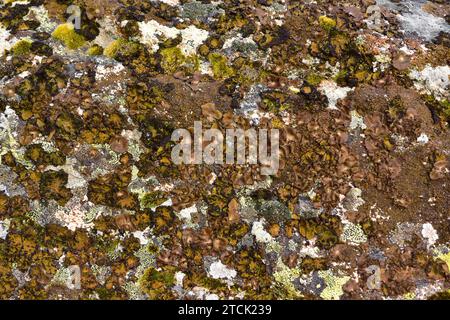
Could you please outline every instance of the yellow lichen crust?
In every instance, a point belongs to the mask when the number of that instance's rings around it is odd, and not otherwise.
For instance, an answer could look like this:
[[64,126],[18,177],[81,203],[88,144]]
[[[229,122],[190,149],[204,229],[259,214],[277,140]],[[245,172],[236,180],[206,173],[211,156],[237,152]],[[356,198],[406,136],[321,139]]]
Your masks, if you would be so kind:
[[84,37],[76,32],[73,24],[69,23],[59,25],[54,31],[53,30],[52,37],[62,42],[67,48],[72,49],[77,49],[84,45],[85,41]]
[[226,57],[220,54],[216,53],[212,53],[208,55],[208,59],[211,65],[212,70],[215,78],[222,79],[228,78],[232,76],[234,72],[233,68],[228,65],[228,62]]
[[120,39],[117,39],[108,44],[103,51],[103,54],[108,57],[110,58],[114,58],[117,53],[122,45],[124,44],[124,40]]
[[325,16],[320,16],[319,19],[319,23],[321,27],[328,31],[329,31],[335,27],[336,27],[336,21],[333,19],[329,17]]

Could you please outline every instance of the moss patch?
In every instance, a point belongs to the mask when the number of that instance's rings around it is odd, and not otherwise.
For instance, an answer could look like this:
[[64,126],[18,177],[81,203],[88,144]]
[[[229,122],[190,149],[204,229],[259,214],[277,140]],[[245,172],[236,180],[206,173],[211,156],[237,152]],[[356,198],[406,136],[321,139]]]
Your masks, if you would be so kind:
[[118,52],[120,48],[120,47],[124,42],[125,41],[121,39],[117,39],[109,44],[104,50],[103,53],[104,55],[110,58],[114,58]]
[[319,23],[322,28],[328,31],[329,31],[336,27],[336,21],[331,18],[330,18],[326,16],[320,16],[319,19]]
[[173,73],[177,71],[179,67],[185,63],[186,62],[186,58],[179,48],[177,47],[172,47],[170,48],[166,48],[161,50],[160,53],[162,57],[162,61],[161,64],[165,72],[169,73]]
[[228,78],[234,75],[234,71],[227,63],[227,58],[217,53],[212,53],[208,55],[208,59],[211,64],[211,65],[213,72],[215,78],[222,79]]
[[103,49],[101,46],[95,44],[87,50],[87,54],[91,56],[93,56],[102,55],[104,50]]
[[52,34],[53,38],[54,38],[62,42],[67,48],[72,49],[76,49],[84,45],[85,41],[84,37],[76,32],[73,25],[69,23],[59,25]]
[[23,55],[29,53],[31,49],[32,42],[28,39],[23,39],[19,41],[12,47],[12,49],[11,50],[14,56],[15,55]]

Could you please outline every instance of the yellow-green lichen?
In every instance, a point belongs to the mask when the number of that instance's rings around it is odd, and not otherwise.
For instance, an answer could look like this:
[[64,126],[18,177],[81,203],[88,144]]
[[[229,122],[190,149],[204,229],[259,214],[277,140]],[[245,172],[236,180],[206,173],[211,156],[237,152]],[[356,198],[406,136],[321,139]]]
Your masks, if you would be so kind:
[[31,40],[27,39],[22,39],[15,43],[11,50],[14,56],[15,55],[23,55],[29,53],[31,48],[32,43]]
[[328,31],[329,31],[335,27],[336,27],[336,22],[335,20],[324,15],[319,17],[319,23],[322,28]]
[[220,54],[216,53],[212,53],[208,55],[208,59],[211,64],[211,67],[215,78],[222,79],[228,78],[234,75],[234,70],[229,65],[228,67],[228,62],[226,57]]
[[289,298],[301,298],[302,294],[294,287],[293,281],[298,278],[301,274],[301,270],[298,268],[290,268],[287,266],[279,259],[277,262],[277,271],[273,275],[275,282],[284,289],[287,294]]
[[443,261],[444,262],[445,262],[449,269],[450,271],[450,251],[448,250],[442,249],[444,250],[435,250],[435,259],[438,259]]
[[122,45],[123,45],[124,41],[123,39],[117,39],[112,42],[103,50],[103,54],[108,57],[110,58],[114,58]]
[[140,289],[147,294],[150,299],[162,299],[173,298],[173,294],[171,290],[171,286],[175,284],[174,267],[166,267],[165,270],[159,270],[155,268],[151,267],[145,271],[143,275],[139,280],[138,284]]
[[314,86],[318,86],[320,83],[324,78],[321,76],[315,73],[312,73],[307,76],[306,80],[310,85]]
[[343,293],[342,286],[351,278],[348,276],[338,276],[334,274],[331,270],[325,270],[323,271],[318,271],[318,275],[324,280],[326,286],[324,290],[321,292],[320,297],[325,300],[339,300]]
[[163,192],[159,191],[155,191],[153,192],[147,193],[140,195],[140,205],[142,209],[149,208],[147,209],[155,208],[159,206],[168,200],[165,196]]
[[160,51],[160,53],[162,57],[161,65],[166,73],[173,73],[175,72],[183,65],[189,60],[189,58],[185,56],[182,52],[180,48],[176,47],[172,47],[168,48],[165,48]]
[[405,300],[414,300],[416,296],[414,292],[409,292],[405,294],[404,293],[403,298]]
[[87,54],[91,56],[93,56],[102,55],[104,50],[103,49],[101,46],[95,44],[87,50]]
[[60,24],[54,31],[53,30],[52,37],[62,42],[67,48],[71,49],[75,49],[79,48],[85,44],[85,38],[81,35],[76,32],[73,25],[70,23]]

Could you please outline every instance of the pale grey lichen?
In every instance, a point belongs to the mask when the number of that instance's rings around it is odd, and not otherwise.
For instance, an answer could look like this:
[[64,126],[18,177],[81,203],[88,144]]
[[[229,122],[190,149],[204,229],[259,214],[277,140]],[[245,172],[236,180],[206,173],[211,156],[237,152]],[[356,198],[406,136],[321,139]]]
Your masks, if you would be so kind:
[[349,222],[345,222],[343,227],[343,231],[341,235],[341,240],[350,244],[355,245],[359,245],[359,244],[367,242],[367,237],[364,232],[360,225]]
[[14,172],[8,167],[2,164],[0,164],[0,192],[4,192],[7,196],[13,197],[19,195],[24,195],[26,192],[22,185],[20,183],[16,182],[17,174]]

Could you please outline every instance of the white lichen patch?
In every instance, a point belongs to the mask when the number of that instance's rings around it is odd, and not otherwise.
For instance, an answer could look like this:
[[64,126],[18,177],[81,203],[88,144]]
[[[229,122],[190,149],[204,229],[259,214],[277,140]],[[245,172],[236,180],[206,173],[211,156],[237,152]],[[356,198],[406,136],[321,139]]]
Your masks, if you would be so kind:
[[192,215],[197,213],[198,212],[197,207],[195,204],[190,207],[180,210],[180,212],[176,213],[180,220],[181,220],[184,222],[184,226],[185,228],[196,227],[196,226],[192,221]]
[[9,31],[1,26],[0,27],[0,56],[2,56],[4,54],[5,50],[9,50],[12,46],[12,44],[9,40],[10,35],[11,35]]
[[390,66],[392,60],[389,54],[385,53],[381,53],[379,54],[374,56],[375,60],[373,63],[373,71],[375,72],[379,70],[383,72],[384,71]]
[[[412,12],[397,15],[397,17],[401,23],[404,30],[410,33],[414,33],[418,35],[426,40],[430,41],[437,36],[438,36],[441,31],[445,32],[449,32],[450,28],[446,21],[442,17],[437,17],[427,12],[423,11],[420,7],[420,3],[416,3],[414,8]],[[414,1],[410,1],[409,3],[414,3]]]
[[247,37],[244,37],[239,33],[234,36],[231,36],[226,39],[222,47],[224,51],[229,58],[239,53],[248,57],[254,60],[263,60],[267,57],[267,53],[263,51],[259,50],[258,46],[252,38],[251,36]]
[[90,221],[88,221],[87,216],[87,211],[79,204],[73,204],[75,205],[64,207],[60,207],[60,209],[55,212],[55,218],[58,219],[61,224],[62,225],[73,231],[77,229],[90,229],[95,225]]
[[347,87],[339,87],[336,83],[336,82],[329,80],[323,80],[320,84],[319,88],[318,88],[320,92],[322,92],[328,99],[328,108],[331,109],[337,109],[337,103],[339,99],[343,99],[347,96],[348,92],[350,92],[354,90],[354,89]]
[[5,165],[1,164],[0,165],[0,192],[4,192],[7,196],[12,197],[20,195],[25,195],[26,193],[25,189],[24,188],[21,184],[16,182],[16,179],[18,176],[12,169]]
[[234,269],[229,268],[220,261],[217,261],[212,263],[209,267],[208,274],[209,276],[215,279],[219,279],[232,280],[236,277],[237,273]]
[[[73,273],[73,269],[70,267],[61,267],[55,274],[51,281],[52,284],[62,285],[65,286],[70,289],[75,289],[74,287],[80,284],[79,281],[81,280],[75,278],[75,274]],[[79,266],[78,269],[79,271]]]
[[186,55],[191,55],[196,54],[197,47],[203,43],[208,37],[208,31],[200,29],[192,25],[185,29],[180,30],[174,27],[168,27],[160,24],[154,20],[144,22],[137,22],[142,35],[141,41],[151,47],[153,51],[157,51],[159,47],[158,43],[161,37],[164,38],[175,38],[181,34],[182,40],[179,46],[182,52]]
[[178,5],[180,1],[178,0],[157,0],[160,2],[167,4],[171,6],[176,6]]
[[417,142],[421,144],[427,144],[429,142],[429,138],[425,133],[421,133],[419,137],[417,138]]
[[4,219],[6,220],[0,221],[0,239],[1,239],[5,240],[7,236],[9,230],[10,224],[10,220],[8,219]]
[[263,220],[253,222],[251,233],[255,236],[257,242],[265,243],[269,243],[273,240],[272,236],[264,229],[264,220],[262,219]]
[[258,125],[261,119],[265,117],[269,117],[268,113],[261,112],[258,107],[261,100],[261,94],[269,89],[265,85],[261,84],[255,84],[250,87],[248,92],[244,94],[244,97],[240,104],[239,112],[243,114],[247,118],[249,119],[252,124]]
[[343,201],[343,205],[346,210],[354,211],[358,211],[358,208],[366,202],[361,198],[362,194],[362,190],[358,188],[352,187],[348,193],[346,195],[344,200]]
[[364,122],[364,118],[360,115],[359,114],[356,110],[352,110],[350,113],[351,117],[351,121],[349,126],[351,130],[355,130],[359,128],[359,129],[363,130],[367,127]]
[[150,229],[148,226],[145,230],[141,231],[139,230],[132,233],[134,237],[138,239],[141,245],[147,245],[149,242],[150,241],[149,237],[150,233]]
[[200,29],[192,25],[187,28],[180,31],[182,36],[182,41],[180,45],[181,51],[186,55],[192,55],[196,54],[197,47],[201,45],[208,37],[209,34],[207,30]]
[[175,281],[176,285],[181,287],[183,286],[183,282],[184,278],[186,275],[186,274],[180,271],[177,271],[175,274]]
[[31,162],[25,159],[24,154],[25,149],[21,146],[17,140],[18,136],[18,129],[21,121],[17,115],[14,110],[7,106],[4,112],[0,114],[0,162],[3,155],[7,153],[7,152],[11,152],[14,157],[19,163],[23,165],[28,169],[35,167]]
[[121,134],[121,136],[128,140],[128,151],[133,157],[137,162],[140,158],[141,154],[145,153],[145,147],[142,143],[141,138],[142,134],[139,130],[136,129],[132,130],[123,130]]
[[412,223],[408,222],[405,222],[397,224],[396,229],[392,231],[389,237],[389,240],[401,248],[403,248],[411,241],[412,241],[414,235],[420,236],[421,232],[421,225],[419,224]]
[[97,20],[100,26],[99,31],[99,35],[94,39],[94,43],[104,48],[105,48],[115,40],[116,40],[117,29],[115,23],[110,17],[106,16],[105,18]]
[[30,8],[27,15],[23,18],[26,20],[36,20],[40,23],[36,30],[41,32],[45,32],[50,33],[56,28],[57,24],[57,23],[52,21],[49,17],[48,12],[44,5],[39,5],[41,6],[35,6]]
[[126,282],[122,287],[127,293],[129,297],[130,300],[144,300],[147,298],[145,294],[143,293],[138,284],[130,281],[128,282]]
[[53,141],[49,140],[43,136],[39,136],[33,140],[32,144],[40,144],[42,148],[44,151],[50,153],[59,151],[58,150],[58,149]]
[[434,67],[427,65],[424,69],[420,71],[416,70],[412,70],[409,75],[410,78],[414,80],[414,84],[417,89],[423,93],[435,95],[437,99],[447,98],[450,96],[449,93],[448,88],[450,84],[450,66],[447,65],[443,66]]
[[432,225],[433,224],[427,223],[426,223],[422,225],[422,227],[421,234],[423,238],[425,238],[427,242],[427,248],[429,248],[433,246],[439,238],[437,232]]
[[101,64],[97,65],[95,78],[97,82],[107,78],[111,75],[116,75],[120,73],[120,72],[124,70],[124,66],[120,63],[116,63],[112,65],[105,65]]
[[111,267],[107,266],[102,266],[95,264],[94,263],[91,267],[93,273],[97,281],[102,285],[104,285],[105,284],[107,279],[111,273]]
[[152,48],[153,51],[157,51],[159,47],[158,44],[159,40],[158,37],[172,38],[176,38],[180,31],[178,29],[165,26],[160,24],[154,20],[144,22],[138,22],[139,28],[142,35],[141,42],[142,42]]
[[135,254],[135,256],[139,259],[139,263],[140,263],[136,271],[136,277],[139,278],[144,275],[145,270],[155,265],[155,256],[154,254],[150,252],[150,247],[153,243],[148,243],[147,245],[141,246],[141,247]]

